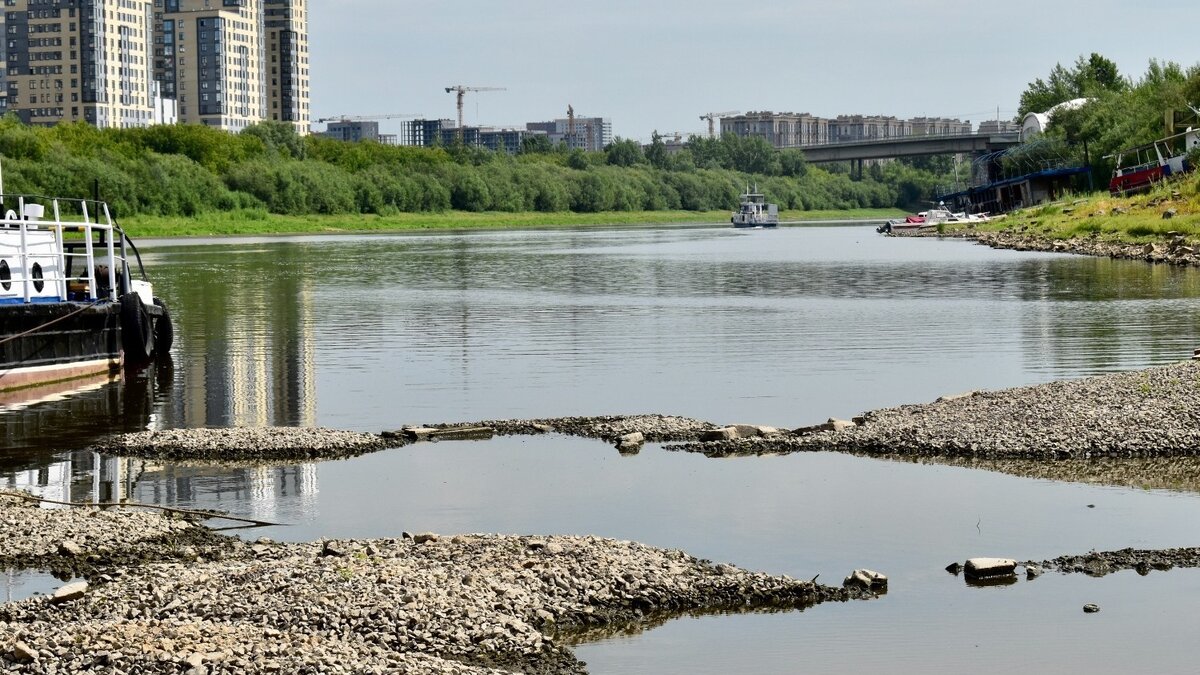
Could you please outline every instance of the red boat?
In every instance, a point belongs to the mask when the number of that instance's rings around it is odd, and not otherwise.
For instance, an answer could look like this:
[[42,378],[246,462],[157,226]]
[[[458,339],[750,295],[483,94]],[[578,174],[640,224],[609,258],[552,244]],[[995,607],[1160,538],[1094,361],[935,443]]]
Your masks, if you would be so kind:
[[[1192,170],[1186,158],[1187,152],[1200,144],[1200,138],[1197,131],[1190,128],[1185,132],[1157,140],[1152,143],[1123,150],[1115,155],[1106,156],[1106,159],[1115,157],[1116,165],[1109,187],[1110,195],[1115,197],[1147,191],[1156,183],[1172,175]],[[1174,149],[1183,138],[1183,151]]]

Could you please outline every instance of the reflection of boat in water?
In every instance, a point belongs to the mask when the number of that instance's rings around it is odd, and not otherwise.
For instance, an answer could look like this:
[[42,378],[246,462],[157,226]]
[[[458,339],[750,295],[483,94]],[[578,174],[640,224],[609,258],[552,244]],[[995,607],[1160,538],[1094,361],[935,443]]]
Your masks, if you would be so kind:
[[776,227],[779,221],[777,204],[765,202],[765,195],[757,192],[755,187],[755,191],[748,190],[740,196],[741,203],[738,211],[732,212],[731,221],[735,228]]
[[[3,195],[0,187],[0,332],[0,392],[116,372],[123,361],[135,364],[145,363],[156,353],[166,353],[173,339],[173,327],[165,304],[153,295],[152,285],[145,279],[136,248],[112,219],[107,204],[98,201]],[[127,251],[132,251],[142,277],[135,280]]]
[[170,355],[163,355],[145,369],[126,369],[122,377],[116,380],[105,374],[58,384],[24,389],[0,395],[0,449],[0,471],[42,464],[57,453],[86,447],[109,434],[144,430],[162,425],[174,381],[174,368]]

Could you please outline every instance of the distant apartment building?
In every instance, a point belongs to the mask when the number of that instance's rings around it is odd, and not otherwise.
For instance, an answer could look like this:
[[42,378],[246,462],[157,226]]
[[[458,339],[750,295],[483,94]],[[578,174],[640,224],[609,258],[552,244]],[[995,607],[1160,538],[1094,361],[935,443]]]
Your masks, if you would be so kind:
[[972,126],[970,121],[961,121],[957,119],[922,117],[911,118],[912,130],[912,135],[918,136],[939,135],[959,135],[972,133]]
[[12,109],[25,123],[46,125],[82,120],[104,129],[190,122],[235,131],[267,118],[293,123],[301,134],[308,129],[308,61],[306,0],[5,0],[2,27],[6,38],[0,58],[0,113]]
[[902,120],[888,116],[840,115],[830,122],[830,141],[835,142],[851,142],[899,138],[913,135],[913,125],[911,121]]
[[924,117],[905,120],[890,116],[842,115],[832,119],[819,117],[806,113],[776,112],[764,111],[720,118],[720,129],[722,134],[762,138],[776,148],[798,148],[833,143],[898,138],[920,135],[970,134],[972,129],[970,121]]
[[379,123],[375,121],[345,120],[332,121],[327,124],[326,131],[321,134],[326,137],[349,142],[366,141],[379,141],[380,137],[379,128]]
[[546,134],[552,145],[565,144],[570,149],[579,149],[587,151],[601,151],[613,142],[611,119],[601,117],[577,117],[572,118],[562,118],[547,122],[530,122],[525,125],[527,131]]
[[152,83],[151,0],[5,0],[3,22],[5,41],[4,87],[8,108],[27,124],[46,125],[82,120],[101,128],[146,127],[154,121]]
[[202,124],[229,131],[239,131],[267,118],[267,98],[264,57],[265,16],[261,0],[199,0],[155,0],[156,5],[162,3],[161,23],[156,31],[162,38],[161,55],[156,54],[155,75],[176,98],[180,122]]
[[1009,120],[986,120],[979,123],[978,133],[983,134],[998,134],[1021,133],[1021,126],[1019,123]]
[[761,137],[776,148],[790,148],[827,143],[830,137],[830,121],[806,113],[778,112],[762,111],[721,118],[720,123],[720,134],[727,133],[743,137]]
[[292,124],[299,134],[307,133],[310,121],[308,23],[307,0],[265,0],[266,53],[267,57],[268,119]]

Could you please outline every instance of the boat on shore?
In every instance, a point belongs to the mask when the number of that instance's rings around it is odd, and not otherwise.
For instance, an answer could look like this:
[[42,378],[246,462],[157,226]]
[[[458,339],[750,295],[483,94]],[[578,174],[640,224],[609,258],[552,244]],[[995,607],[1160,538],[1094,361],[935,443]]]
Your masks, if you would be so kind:
[[[101,201],[3,194],[0,187],[0,309],[0,394],[119,372],[123,364],[142,365],[157,353],[167,353],[173,341],[173,328],[166,304],[154,296],[152,284],[146,279],[136,247],[113,220],[108,205]],[[136,261],[139,279],[135,277],[131,260]]]
[[[1195,169],[1187,160],[1187,153],[1200,145],[1200,132],[1189,127],[1185,132],[1159,139],[1148,144],[1125,149],[1113,155],[1106,156],[1105,159],[1114,159],[1115,167],[1109,186],[1110,196],[1117,197],[1146,192],[1155,184],[1169,177]],[[1182,149],[1178,147],[1182,139]]]
[[735,228],[772,228],[778,226],[779,220],[777,204],[767,202],[764,194],[758,193],[756,187],[753,191],[748,188],[746,192],[740,195],[740,203],[739,210],[732,213],[731,222]]

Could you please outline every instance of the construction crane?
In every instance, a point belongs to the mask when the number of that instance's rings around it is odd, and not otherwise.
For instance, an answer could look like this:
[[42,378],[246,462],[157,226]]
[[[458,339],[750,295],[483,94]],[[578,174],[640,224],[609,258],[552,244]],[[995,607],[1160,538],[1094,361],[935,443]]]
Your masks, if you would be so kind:
[[461,85],[445,87],[445,92],[449,93],[452,92],[457,92],[457,121],[460,132],[463,127],[463,112],[464,96],[466,92],[499,91],[507,90],[502,87],[472,87]]
[[708,134],[709,138],[713,138],[715,136],[714,127],[714,119],[722,117],[740,114],[740,111],[727,111],[725,112],[710,112],[700,116],[699,120],[707,120],[708,124]]
[[385,114],[381,115],[351,116],[336,116],[317,119],[316,123],[343,122],[368,121],[377,120],[403,118],[418,118],[424,116],[421,114]]

